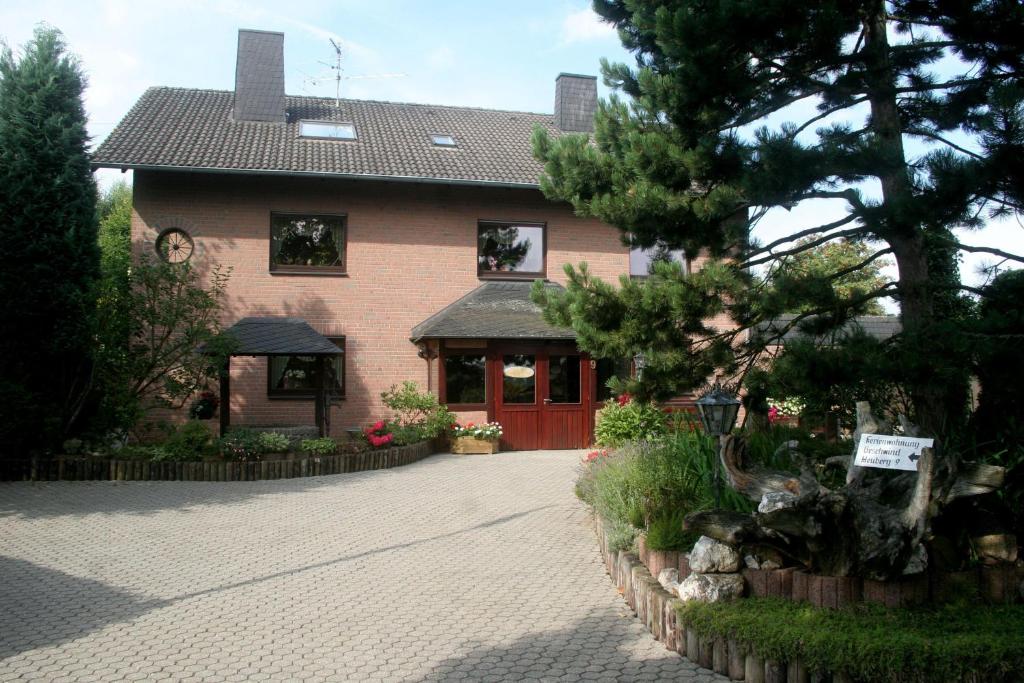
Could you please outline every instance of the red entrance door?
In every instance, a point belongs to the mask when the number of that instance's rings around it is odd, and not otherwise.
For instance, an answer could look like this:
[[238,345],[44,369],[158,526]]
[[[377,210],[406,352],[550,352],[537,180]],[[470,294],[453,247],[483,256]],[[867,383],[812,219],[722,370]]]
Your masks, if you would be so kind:
[[579,351],[571,347],[510,347],[492,350],[489,355],[493,388],[494,418],[503,425],[502,447],[511,450],[584,448],[590,440],[590,361]]

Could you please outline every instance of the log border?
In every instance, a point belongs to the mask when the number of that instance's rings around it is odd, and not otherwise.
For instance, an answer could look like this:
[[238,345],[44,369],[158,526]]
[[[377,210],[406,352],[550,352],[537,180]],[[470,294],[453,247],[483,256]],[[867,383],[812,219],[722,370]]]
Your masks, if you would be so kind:
[[438,452],[433,443],[426,441],[411,445],[358,453],[327,456],[313,456],[290,460],[267,460],[251,462],[158,462],[135,460],[116,460],[63,456],[50,459],[0,460],[0,481],[192,481],[225,482],[255,481],[311,477],[391,468],[411,464]]

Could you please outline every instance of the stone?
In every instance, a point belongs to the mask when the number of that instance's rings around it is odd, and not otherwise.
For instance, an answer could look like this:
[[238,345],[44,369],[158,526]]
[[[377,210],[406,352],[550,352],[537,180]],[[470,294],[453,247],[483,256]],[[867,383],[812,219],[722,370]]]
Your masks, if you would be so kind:
[[737,598],[743,595],[744,581],[742,575],[738,573],[728,573],[706,574],[693,573],[679,584],[677,591],[681,600],[685,601],[720,602]]
[[923,573],[927,568],[928,558],[927,551],[923,545],[918,545],[914,550],[912,555],[902,573],[904,575],[913,575]]
[[695,545],[689,557],[689,565],[692,572],[704,574],[713,573],[736,573],[740,567],[740,554],[730,546],[702,535]]
[[764,494],[758,506],[758,512],[764,514],[791,507],[795,504],[797,498],[794,494],[787,492],[769,492]]
[[679,584],[678,573],[678,569],[674,568],[664,568],[658,575],[658,581],[665,589],[671,593],[675,593]]
[[776,561],[769,559],[761,562],[761,569],[766,570],[774,570],[779,569],[783,566]]
[[752,569],[760,569],[760,563],[756,557],[749,554],[744,556],[744,563],[747,568]]

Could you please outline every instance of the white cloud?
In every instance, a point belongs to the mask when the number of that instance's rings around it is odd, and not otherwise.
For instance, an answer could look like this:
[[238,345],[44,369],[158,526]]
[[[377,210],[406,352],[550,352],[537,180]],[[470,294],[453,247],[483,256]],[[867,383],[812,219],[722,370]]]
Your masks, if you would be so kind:
[[616,36],[615,27],[605,22],[589,8],[585,8],[571,13],[564,18],[561,29],[561,43],[565,45]]
[[456,59],[454,50],[447,45],[443,45],[431,50],[426,56],[426,61],[429,66],[434,69],[446,69],[455,65]]

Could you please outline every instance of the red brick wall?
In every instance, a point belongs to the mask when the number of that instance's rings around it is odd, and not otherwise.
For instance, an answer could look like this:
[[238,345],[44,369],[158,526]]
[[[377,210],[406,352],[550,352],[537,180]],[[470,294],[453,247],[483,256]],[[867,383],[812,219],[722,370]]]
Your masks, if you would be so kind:
[[[546,221],[548,279],[564,283],[563,263],[587,261],[595,275],[613,281],[628,269],[628,254],[615,228],[574,216],[569,206],[546,201],[539,191],[279,177],[253,177],[135,171],[133,240],[138,250],[150,250],[160,229],[179,226],[191,234],[197,247],[192,261],[202,269],[216,263],[233,267],[223,323],[227,325],[249,315],[287,315],[305,318],[318,332],[347,336],[347,397],[331,416],[334,430],[360,425],[384,414],[378,395],[390,385],[408,379],[436,391],[436,359],[428,365],[409,340],[410,328],[479,285],[476,269],[476,232],[478,219]],[[271,211],[341,213],[348,214],[347,276],[271,275],[269,269],[269,223]],[[235,358],[232,362],[232,424],[289,425],[313,423],[313,401],[268,400],[265,358]]]

